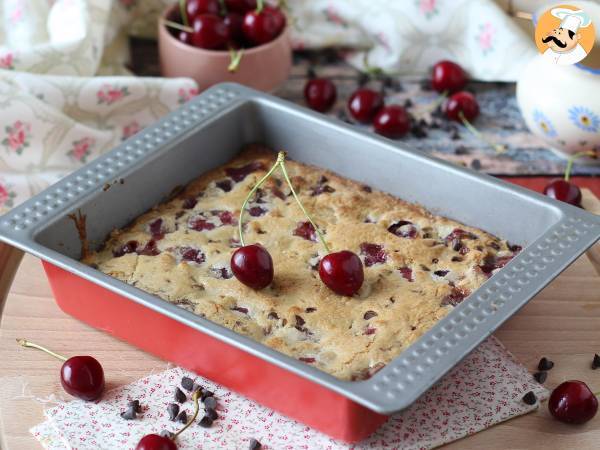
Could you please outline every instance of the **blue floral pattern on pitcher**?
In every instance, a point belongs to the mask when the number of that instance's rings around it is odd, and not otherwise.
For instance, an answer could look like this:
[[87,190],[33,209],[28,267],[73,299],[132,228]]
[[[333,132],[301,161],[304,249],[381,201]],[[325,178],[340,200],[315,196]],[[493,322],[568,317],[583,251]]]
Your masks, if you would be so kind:
[[533,112],[533,120],[542,131],[545,136],[549,138],[554,138],[558,136],[557,132],[549,118],[541,111],[536,108]]
[[594,133],[600,131],[600,117],[588,108],[580,106],[574,106],[569,109],[569,118],[574,125],[581,129],[585,131]]

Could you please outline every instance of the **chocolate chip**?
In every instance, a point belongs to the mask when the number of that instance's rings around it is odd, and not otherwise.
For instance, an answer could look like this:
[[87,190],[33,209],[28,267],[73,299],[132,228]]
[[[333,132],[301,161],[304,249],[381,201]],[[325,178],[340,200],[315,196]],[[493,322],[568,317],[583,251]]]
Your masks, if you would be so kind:
[[457,155],[466,155],[470,154],[470,150],[466,147],[462,145],[455,147],[454,153]]
[[206,389],[205,388],[202,392],[201,397],[201,401],[203,401],[204,402],[206,398],[211,397],[215,394],[213,392]]
[[255,438],[251,438],[249,442],[249,450],[259,450],[262,448],[262,444],[257,440]]
[[176,419],[179,422],[183,424],[186,424],[187,422],[187,414],[185,410],[184,410],[180,412]]
[[554,366],[554,362],[549,360],[545,357],[542,357],[539,362],[538,365],[538,370],[542,371],[546,371],[551,370]]
[[307,313],[311,313],[317,311],[317,308],[313,307],[309,307],[305,309],[306,314]]
[[455,257],[452,257],[451,261],[454,262],[462,262],[463,260],[463,258],[457,256],[453,256]]
[[213,421],[209,416],[205,415],[199,422],[200,427],[209,428],[212,426],[213,422]]
[[278,314],[275,312],[270,312],[267,317],[270,319],[274,320],[278,320],[279,318]]
[[205,411],[205,415],[209,417],[213,421],[218,419],[219,418],[218,414],[214,409],[206,408]]
[[527,404],[528,405],[533,405],[537,402],[537,398],[533,391],[528,391],[522,398],[523,402]]
[[443,277],[445,277],[449,272],[449,270],[438,270],[433,272],[436,276]]
[[305,320],[300,316],[299,315],[295,315],[296,325],[296,327],[301,327],[305,324]]
[[184,403],[187,399],[186,394],[177,387],[175,388],[174,397],[175,401],[179,403]]
[[592,363],[591,367],[594,371],[595,370],[600,367],[600,355],[596,354],[595,353]]
[[120,415],[123,419],[127,420],[131,420],[136,419],[136,415],[137,416],[135,408],[133,406],[129,406],[126,411],[122,412]]
[[141,411],[141,406],[139,400],[133,400],[128,403],[129,408],[130,407],[133,408],[136,413],[140,413]]
[[369,193],[373,192],[371,187],[367,185],[363,185],[362,188],[363,191]]
[[217,400],[212,396],[208,396],[210,397],[206,397],[203,401],[205,408],[210,409],[216,409],[217,405]]
[[547,372],[545,371],[540,371],[535,373],[534,373],[533,377],[538,383],[542,384],[546,381],[547,377]]
[[169,420],[173,421],[177,418],[180,409],[178,404],[174,403],[170,403],[167,408],[167,411],[169,416]]
[[374,317],[378,316],[378,315],[375,311],[369,310],[370,311],[366,311],[363,316],[364,320],[368,320]]
[[192,392],[199,391],[200,393],[204,392],[204,387],[202,386],[198,383],[194,382],[194,383],[193,387]]
[[423,271],[428,272],[431,270],[426,266],[422,264],[420,266]]
[[477,170],[481,170],[482,166],[482,164],[480,160],[478,159],[473,159],[470,165],[472,169]]
[[181,386],[186,390],[191,392],[194,388],[194,382],[191,378],[184,376],[181,380]]
[[414,105],[411,99],[406,99],[403,105],[405,109],[409,109],[410,108]]

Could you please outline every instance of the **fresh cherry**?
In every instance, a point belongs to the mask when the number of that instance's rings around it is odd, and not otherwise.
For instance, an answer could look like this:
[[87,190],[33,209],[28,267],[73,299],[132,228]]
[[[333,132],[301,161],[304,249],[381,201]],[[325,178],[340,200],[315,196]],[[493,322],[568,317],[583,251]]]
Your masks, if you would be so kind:
[[548,196],[557,200],[565,202],[575,206],[581,206],[582,194],[578,186],[564,179],[555,179],[545,186],[543,193]]
[[17,342],[24,347],[33,348],[41,350],[56,358],[64,361],[61,371],[61,384],[66,392],[75,397],[88,401],[93,401],[98,399],[101,395],[105,386],[105,382],[103,369],[99,362],[94,358],[90,356],[75,356],[68,359],[39,345],[35,344],[24,339],[17,339]]
[[351,296],[358,292],[362,285],[364,280],[364,274],[362,262],[356,253],[346,250],[330,253],[321,259],[319,266],[319,275],[324,284],[337,294],[347,296]]
[[598,401],[596,396],[583,381],[572,380],[564,382],[554,389],[548,401],[548,407],[551,414],[559,421],[572,424],[582,424],[590,420],[595,416],[598,409]]
[[272,258],[268,251],[260,245],[256,244],[250,244],[237,249],[232,255],[230,264],[232,272],[239,281],[252,289],[259,290],[265,288],[273,281],[274,271]]
[[225,4],[227,11],[231,12],[235,12],[239,14],[244,14],[249,11],[257,9],[257,4],[256,0],[225,0]]
[[470,122],[474,120],[479,114],[479,106],[473,94],[465,91],[461,91],[454,94],[448,98],[445,104],[444,112],[448,118],[459,122],[463,122],[462,117],[463,117]]
[[233,47],[238,48],[242,46],[243,42],[244,36],[242,28],[243,22],[243,16],[237,13],[233,12],[229,12],[223,19],[224,24],[226,25],[229,38],[230,42],[228,43]]
[[245,37],[252,45],[261,45],[269,42],[275,39],[282,31],[285,27],[286,21],[285,16],[280,9],[268,6],[265,6],[261,11],[255,10],[247,12],[244,17],[242,28]]
[[378,112],[383,106],[383,96],[379,92],[366,88],[360,88],[351,95],[348,101],[348,109],[353,118],[359,122],[364,123],[370,123]]
[[196,16],[203,14],[210,14],[219,15],[220,9],[219,0],[187,0],[186,3],[186,8],[185,8],[187,16],[189,22],[192,23]]
[[433,66],[431,84],[432,88],[438,92],[443,93],[443,92],[452,93],[459,91],[466,85],[467,79],[466,73],[464,71],[457,63],[445,60],[437,63]]
[[336,100],[337,94],[336,88],[334,84],[331,80],[324,78],[312,78],[307,81],[304,90],[304,95],[306,102],[311,109],[321,112],[326,112],[332,107]]
[[405,135],[410,129],[410,119],[405,109],[398,105],[388,105],[381,108],[374,118],[373,124],[375,132],[386,137],[393,139],[397,139]]
[[177,446],[173,440],[156,434],[150,434],[143,437],[138,443],[135,450],[176,450]]
[[200,48],[217,50],[225,48],[229,39],[228,29],[227,26],[219,16],[212,14],[200,14],[193,19],[192,24],[193,31],[190,38],[192,45]]

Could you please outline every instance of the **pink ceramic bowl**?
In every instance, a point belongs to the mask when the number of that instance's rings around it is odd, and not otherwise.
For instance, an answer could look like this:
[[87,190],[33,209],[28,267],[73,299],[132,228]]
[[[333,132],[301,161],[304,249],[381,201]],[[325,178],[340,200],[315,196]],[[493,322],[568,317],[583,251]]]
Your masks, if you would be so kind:
[[276,39],[266,44],[244,50],[243,57],[236,72],[232,73],[227,70],[230,60],[229,51],[206,50],[188,45],[175,38],[169,31],[165,25],[164,20],[175,16],[177,5],[172,5],[165,10],[159,21],[159,32],[158,37],[159,53],[162,75],[168,77],[189,77],[197,81],[200,92],[219,82],[236,82],[266,92],[271,92],[285,82],[289,75],[292,63],[292,51],[287,27]]

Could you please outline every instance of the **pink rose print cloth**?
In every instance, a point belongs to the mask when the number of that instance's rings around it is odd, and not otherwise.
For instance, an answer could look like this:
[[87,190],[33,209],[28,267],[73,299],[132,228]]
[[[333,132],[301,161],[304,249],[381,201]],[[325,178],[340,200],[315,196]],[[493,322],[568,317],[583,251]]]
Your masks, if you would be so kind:
[[[372,436],[354,446],[341,443],[196,375],[179,368],[148,376],[128,385],[108,391],[99,403],[89,403],[76,400],[46,410],[47,421],[33,428],[31,432],[45,448],[54,450],[69,448],[80,450],[93,449],[134,449],[139,439],[146,434],[177,430],[181,426],[168,420],[167,405],[172,402],[174,388],[184,375],[192,378],[215,393],[218,403],[217,411],[220,417],[209,430],[194,424],[177,439],[178,449],[246,449],[251,438],[259,440],[265,449],[385,450],[390,449],[421,450],[433,448],[477,432],[510,418],[533,411],[538,407],[526,405],[521,399],[526,392],[532,390],[541,401],[549,395],[493,336],[486,341],[407,410],[395,415]],[[127,421],[119,417],[126,408],[128,401],[138,399],[143,407],[139,419]],[[189,415],[193,412],[191,399],[181,406]]]

